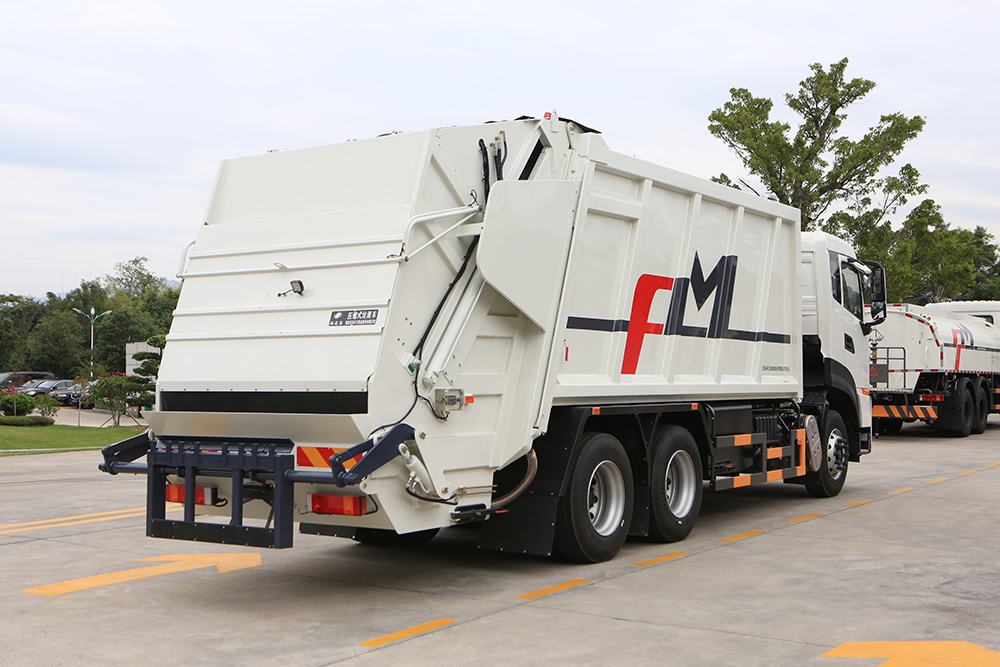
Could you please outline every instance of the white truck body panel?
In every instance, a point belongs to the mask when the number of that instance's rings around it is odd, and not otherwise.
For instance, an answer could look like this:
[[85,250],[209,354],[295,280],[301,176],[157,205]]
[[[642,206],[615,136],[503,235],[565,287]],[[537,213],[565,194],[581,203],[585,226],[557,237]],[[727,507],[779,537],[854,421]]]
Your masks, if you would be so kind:
[[982,300],[974,301],[957,301],[939,302],[927,304],[924,307],[930,310],[959,314],[981,318],[994,325],[1000,325],[1000,301]]

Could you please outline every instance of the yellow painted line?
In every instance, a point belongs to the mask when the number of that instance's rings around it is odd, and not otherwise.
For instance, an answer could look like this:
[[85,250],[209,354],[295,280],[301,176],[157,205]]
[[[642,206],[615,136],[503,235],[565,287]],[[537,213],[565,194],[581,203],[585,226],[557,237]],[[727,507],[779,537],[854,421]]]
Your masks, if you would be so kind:
[[645,561],[634,563],[635,566],[643,567],[660,563],[675,559],[689,554],[687,552],[676,552],[669,554]]
[[[76,521],[68,521],[60,523],[52,523],[48,524],[0,531],[0,535],[18,533],[44,529],[65,527],[106,521],[132,517],[145,516],[145,509],[143,511],[121,514],[99,518],[88,519]],[[171,507],[166,509],[166,512],[181,511],[184,507]]]
[[1000,462],[996,462],[994,463],[989,464],[985,467],[989,468],[993,467],[1000,466]]
[[0,535],[38,530],[43,529],[64,527],[112,520],[132,517],[145,516],[145,511],[135,513],[116,515],[114,516],[53,524],[29,527],[0,531]]
[[815,513],[811,514],[789,520],[789,522],[801,522],[805,521],[822,516],[822,513]]
[[959,475],[966,475],[971,474],[977,472],[976,470],[969,470],[959,473]]
[[868,503],[873,501],[870,499],[865,499],[863,500],[857,501],[850,503],[844,505],[844,507],[854,507]]
[[260,552],[243,553],[172,555],[141,559],[141,561],[168,561],[161,564],[113,573],[89,577],[28,589],[22,592],[52,597],[97,587],[201,568],[215,566],[220,573],[262,565]]
[[437,629],[455,622],[455,619],[442,618],[434,621],[380,637],[360,643],[360,645],[368,647],[376,647]]
[[139,507],[120,510],[71,516],[53,519],[2,525],[0,525],[0,530],[18,527],[52,523],[95,517],[112,515],[115,514],[145,511],[145,507]]
[[936,479],[925,482],[927,484],[933,484],[941,482],[947,480],[947,478],[940,478]]
[[528,593],[518,596],[519,599],[533,599],[558,592],[587,583],[591,580],[581,579],[577,579],[553,586]]
[[965,667],[980,667],[1000,665],[1000,653],[996,652],[966,641],[903,641],[899,642],[851,642],[842,644],[819,657],[826,658],[888,658],[880,664],[896,667],[931,665],[961,665]]
[[889,492],[891,494],[897,494],[913,490],[913,487],[905,487],[900,489],[899,489]]
[[758,531],[752,531],[734,536],[727,538],[722,539],[721,541],[729,543],[734,542],[763,533],[763,531],[756,530]]

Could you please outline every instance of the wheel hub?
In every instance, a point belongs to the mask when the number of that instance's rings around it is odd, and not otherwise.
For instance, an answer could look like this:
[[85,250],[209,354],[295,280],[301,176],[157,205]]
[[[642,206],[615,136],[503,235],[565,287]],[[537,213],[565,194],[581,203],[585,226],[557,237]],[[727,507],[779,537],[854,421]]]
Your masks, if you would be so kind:
[[598,465],[592,474],[590,479],[588,497],[588,512],[591,523],[595,531],[600,535],[605,537],[613,534],[620,524],[624,515],[625,503],[625,489],[624,480],[621,472],[613,462],[606,460]]

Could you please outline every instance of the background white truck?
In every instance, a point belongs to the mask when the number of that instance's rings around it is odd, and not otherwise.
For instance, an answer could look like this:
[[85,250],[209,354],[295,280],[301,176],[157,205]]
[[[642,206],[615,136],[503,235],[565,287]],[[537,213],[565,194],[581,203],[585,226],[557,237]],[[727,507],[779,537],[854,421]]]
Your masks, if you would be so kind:
[[872,366],[871,370],[873,409],[877,430],[886,433],[897,433],[904,422],[926,421],[942,432],[961,437],[981,433],[985,430],[989,414],[997,410],[997,392],[1000,387],[1000,330],[984,317],[973,316],[969,304],[977,304],[971,309],[983,315],[992,314],[987,302],[950,302],[925,306],[894,304],[888,307],[886,320],[873,335]]
[[[480,520],[483,548],[597,561],[612,558],[630,533],[668,542],[684,538],[695,524],[705,480],[715,491],[777,480],[801,483],[815,496],[835,496],[844,484],[848,462],[871,450],[871,424],[862,284],[875,278],[875,313],[885,304],[881,270],[857,263],[848,244],[822,234],[800,234],[798,210],[613,152],[595,131],[550,114],[543,118],[434,130],[225,161],[190,258],[158,378],[157,410],[146,413],[152,432],[105,449],[104,471],[148,473],[148,535],[272,547],[291,547],[294,522],[302,532],[350,537],[365,542],[420,542],[447,526]],[[184,502],[184,518],[166,518],[165,501]]]

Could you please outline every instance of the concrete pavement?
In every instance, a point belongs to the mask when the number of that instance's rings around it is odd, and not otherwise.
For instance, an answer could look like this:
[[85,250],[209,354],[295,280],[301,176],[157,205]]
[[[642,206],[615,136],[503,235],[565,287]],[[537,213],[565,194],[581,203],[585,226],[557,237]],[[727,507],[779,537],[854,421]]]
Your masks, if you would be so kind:
[[[110,412],[93,409],[83,410],[71,407],[61,407],[54,418],[57,425],[63,425],[87,427],[108,427],[113,426]],[[142,418],[134,419],[128,416],[122,416],[120,426],[148,426]]]

